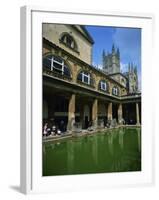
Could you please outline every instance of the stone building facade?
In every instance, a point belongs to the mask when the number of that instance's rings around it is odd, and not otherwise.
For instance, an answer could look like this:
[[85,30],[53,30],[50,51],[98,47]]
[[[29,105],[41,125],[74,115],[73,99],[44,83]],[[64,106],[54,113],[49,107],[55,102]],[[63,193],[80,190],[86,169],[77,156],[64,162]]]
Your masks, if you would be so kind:
[[136,66],[132,63],[130,64],[129,62],[128,70],[129,71],[125,73],[125,75],[128,79],[128,83],[129,93],[134,93],[138,92],[138,77],[137,70],[137,66]]
[[[92,66],[92,50],[94,41],[84,26],[51,24],[43,24],[43,81],[43,119],[44,121],[53,119],[59,127],[62,120],[65,125],[65,130],[72,131],[75,126],[81,129],[87,129],[90,125],[95,128],[105,127],[108,121],[112,121],[114,119],[119,124],[125,123],[126,124],[141,124],[141,94],[129,95],[129,89],[126,83],[128,78],[119,71],[116,71],[117,75],[112,76]],[[120,71],[120,62],[118,63],[118,67]],[[112,66],[117,65],[114,62]]]

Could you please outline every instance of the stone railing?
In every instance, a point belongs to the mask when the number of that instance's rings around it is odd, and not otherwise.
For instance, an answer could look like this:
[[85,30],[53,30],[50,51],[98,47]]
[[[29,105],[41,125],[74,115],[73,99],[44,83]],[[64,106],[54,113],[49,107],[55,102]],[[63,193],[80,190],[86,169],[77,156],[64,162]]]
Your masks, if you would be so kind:
[[64,75],[63,75],[57,72],[49,70],[51,69],[43,68],[43,74],[45,74],[59,78],[65,80],[70,81],[73,79],[71,77]]
[[77,80],[77,83],[81,85],[89,87],[94,89],[95,87],[92,83],[90,84],[85,83],[79,80]]

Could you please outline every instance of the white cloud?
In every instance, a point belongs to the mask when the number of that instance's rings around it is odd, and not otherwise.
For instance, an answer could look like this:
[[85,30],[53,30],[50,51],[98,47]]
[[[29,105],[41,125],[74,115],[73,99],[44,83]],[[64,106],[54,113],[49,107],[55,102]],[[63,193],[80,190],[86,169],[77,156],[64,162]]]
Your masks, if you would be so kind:
[[121,61],[120,66],[121,72],[123,73],[128,71],[128,63],[122,63]]
[[126,29],[122,28],[118,28],[113,35],[113,41],[116,46],[119,47],[120,51],[121,59],[127,60],[129,62],[134,62],[138,64],[140,64],[141,45],[140,36],[141,38],[140,33],[141,33],[139,29],[129,28]]
[[92,65],[97,68],[99,69],[103,69],[103,65],[102,64],[98,64],[94,62],[93,61]]
[[103,66],[100,64],[98,64],[97,67],[99,69],[103,69]]

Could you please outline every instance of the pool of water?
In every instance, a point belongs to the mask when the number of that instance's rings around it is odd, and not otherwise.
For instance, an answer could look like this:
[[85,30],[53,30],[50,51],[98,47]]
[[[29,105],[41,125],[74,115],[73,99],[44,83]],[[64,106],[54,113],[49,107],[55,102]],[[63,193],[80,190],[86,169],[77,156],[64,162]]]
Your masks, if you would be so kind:
[[119,129],[110,130],[105,132],[92,135],[74,138],[69,138],[65,140],[56,142],[49,142],[43,144],[43,176],[61,175],[74,174],[102,173],[111,172],[120,172],[137,171],[141,171],[141,128],[117,128]]

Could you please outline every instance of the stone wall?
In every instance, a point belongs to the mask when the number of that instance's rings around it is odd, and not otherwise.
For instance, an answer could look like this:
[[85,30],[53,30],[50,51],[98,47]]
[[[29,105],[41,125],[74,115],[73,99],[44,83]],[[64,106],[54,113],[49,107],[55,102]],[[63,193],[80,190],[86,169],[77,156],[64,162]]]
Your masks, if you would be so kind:
[[[112,88],[114,87],[118,87],[119,91],[119,96],[126,95],[127,91],[124,85],[122,87],[121,81],[117,82],[119,80],[114,80],[107,75],[96,69],[87,63],[90,63],[91,55],[91,48],[92,48],[89,42],[84,38],[73,30],[71,26],[51,24],[43,24],[43,36],[54,43],[60,47],[61,48],[55,48],[44,42],[43,43],[43,55],[49,54],[56,55],[60,57],[65,60],[66,63],[69,67],[71,71],[71,82],[78,84],[80,83],[78,82],[77,81],[77,77],[78,75],[82,70],[87,71],[91,74],[93,81],[94,79],[94,84],[92,88],[97,91],[99,91],[99,82],[104,79],[107,83],[109,88],[107,92],[105,91],[101,91],[100,89],[100,92],[112,95]],[[64,31],[72,32],[72,33],[78,44],[78,48],[82,50],[78,56],[76,52],[73,52],[59,42],[59,40],[60,34]],[[90,88],[90,86],[86,84],[82,84],[82,86]],[[118,79],[121,79],[121,76],[117,76]]]
[[[89,64],[91,64],[92,60],[92,44],[75,29],[68,25],[52,24],[43,24],[43,33],[42,33],[44,38],[45,38],[51,42],[64,49],[73,55],[77,57],[85,62]],[[71,49],[70,49],[67,47],[62,43],[60,41],[61,34],[63,34],[64,33],[68,33],[73,37],[77,44],[78,48],[78,52],[76,52]]]

